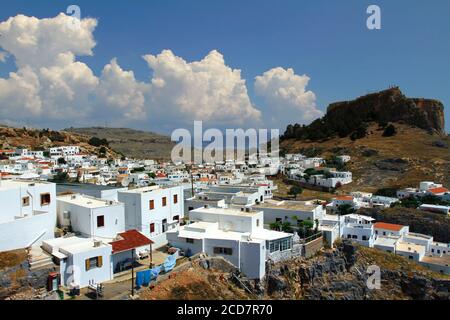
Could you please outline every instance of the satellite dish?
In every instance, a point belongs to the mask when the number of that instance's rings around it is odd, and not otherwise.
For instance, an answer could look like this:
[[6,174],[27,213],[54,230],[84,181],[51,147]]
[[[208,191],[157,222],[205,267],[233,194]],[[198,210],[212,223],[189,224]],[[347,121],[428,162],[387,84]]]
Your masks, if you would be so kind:
[[121,181],[121,185],[124,187],[128,187],[130,183],[130,181],[128,177],[126,178],[125,178]]

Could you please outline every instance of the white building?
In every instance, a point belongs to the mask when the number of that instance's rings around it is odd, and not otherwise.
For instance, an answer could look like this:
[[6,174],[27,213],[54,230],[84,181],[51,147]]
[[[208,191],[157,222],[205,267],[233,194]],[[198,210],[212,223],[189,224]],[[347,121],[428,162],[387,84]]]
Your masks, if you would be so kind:
[[375,219],[367,216],[355,214],[344,215],[343,239],[350,239],[363,245],[368,247],[372,247],[375,239],[374,231],[374,227],[373,223]]
[[42,244],[42,248],[53,256],[59,265],[61,284],[66,287],[77,287],[81,288],[102,283],[113,279],[113,272],[111,258],[112,250],[112,246],[92,238],[71,237],[67,238],[60,238],[44,241]]
[[264,221],[263,212],[244,208],[239,209],[233,208],[200,208],[189,212],[190,219],[193,223],[167,233],[169,244],[191,254],[204,253],[214,256],[222,256],[238,268],[251,279],[262,279],[265,274],[265,263],[270,254],[280,251],[290,250],[292,246],[292,234],[263,229]]
[[179,222],[184,216],[184,199],[182,186],[163,187],[159,186],[151,186],[147,187],[127,190],[118,192],[118,201],[125,203],[125,222],[126,230],[135,229],[141,232],[155,243],[154,248],[161,247],[167,243],[165,232],[177,226]]
[[63,227],[69,227],[73,232],[77,232],[86,237],[95,237],[99,239],[104,239],[115,238],[117,234],[125,231],[125,215],[124,204],[116,201],[99,199],[79,194],[68,194],[70,195],[58,196],[57,201],[57,206],[58,224]]
[[58,147],[54,147],[49,149],[50,155],[52,157],[60,157],[76,155],[80,153],[80,147],[78,146],[62,146]]
[[409,226],[406,226],[395,224],[380,222],[378,222],[374,224],[375,235],[378,236],[387,236],[402,237],[409,232]]
[[253,207],[264,212],[264,220],[267,224],[275,222],[288,222],[295,226],[300,222],[304,220],[310,220],[314,222],[316,219],[321,220],[326,212],[322,204],[316,203],[313,201],[282,201],[268,200]]
[[415,243],[404,241],[398,241],[396,244],[396,254],[400,255],[410,260],[414,260],[414,261],[418,262],[422,260],[426,253],[426,250],[424,246]]
[[40,244],[44,240],[54,238],[54,233],[56,225],[56,199],[55,184],[49,183],[28,181],[6,180],[0,180],[0,202],[2,205],[0,212],[0,251],[4,251],[18,249]]

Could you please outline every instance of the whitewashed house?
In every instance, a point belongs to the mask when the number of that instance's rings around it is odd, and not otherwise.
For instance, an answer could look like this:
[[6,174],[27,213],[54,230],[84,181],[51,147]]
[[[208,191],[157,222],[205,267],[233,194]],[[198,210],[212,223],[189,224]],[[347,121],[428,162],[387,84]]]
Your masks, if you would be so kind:
[[264,211],[264,219],[265,223],[282,222],[288,222],[295,226],[300,222],[304,220],[308,220],[315,222],[316,219],[320,221],[326,212],[322,204],[311,201],[288,201],[284,200],[282,201],[269,200],[254,206],[255,209]]
[[9,180],[0,180],[0,202],[2,205],[0,212],[0,251],[4,251],[18,249],[40,244],[44,240],[54,238],[54,233],[56,225],[56,197],[55,184],[44,182]]
[[58,225],[62,227],[69,227],[74,232],[78,232],[85,237],[95,237],[98,239],[104,239],[115,238],[117,234],[125,231],[125,212],[123,203],[110,200],[104,200],[80,194],[70,194],[57,197],[57,205]]
[[167,236],[169,244],[193,255],[202,252],[212,256],[222,256],[242,271],[249,279],[262,279],[265,274],[265,262],[270,255],[280,251],[291,250],[293,234],[280,232],[264,229],[264,217],[263,212],[244,208],[239,209],[233,208],[207,208],[195,209],[189,213],[190,219],[193,223],[168,232]]
[[373,221],[376,219],[367,216],[355,214],[344,215],[344,225],[342,238],[349,239],[362,245],[369,247],[373,247],[375,237]]
[[126,230],[135,229],[141,232],[155,243],[154,248],[162,247],[167,241],[165,233],[178,225],[180,220],[184,217],[184,199],[183,192],[184,190],[182,186],[169,186],[165,187],[159,186],[151,186],[147,187],[127,190],[118,192],[118,200],[125,204],[125,222]]
[[53,256],[59,266],[60,276],[60,284],[69,288],[73,288],[77,287],[82,288],[92,285],[96,285],[113,279],[113,272],[111,259],[112,249],[111,245],[94,238],[71,237],[67,238],[56,238],[51,240],[47,240],[42,243],[42,248]]

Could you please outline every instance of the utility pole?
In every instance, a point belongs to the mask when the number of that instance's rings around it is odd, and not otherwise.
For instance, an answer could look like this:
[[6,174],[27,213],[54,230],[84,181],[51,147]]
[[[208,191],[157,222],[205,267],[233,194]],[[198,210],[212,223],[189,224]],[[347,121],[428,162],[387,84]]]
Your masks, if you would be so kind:
[[131,288],[132,296],[134,296],[134,259],[135,249],[133,248],[131,252],[132,252],[132,275]]
[[195,196],[194,191],[193,179],[192,172],[192,164],[188,167],[189,169],[191,184],[191,189],[192,197],[194,197]]

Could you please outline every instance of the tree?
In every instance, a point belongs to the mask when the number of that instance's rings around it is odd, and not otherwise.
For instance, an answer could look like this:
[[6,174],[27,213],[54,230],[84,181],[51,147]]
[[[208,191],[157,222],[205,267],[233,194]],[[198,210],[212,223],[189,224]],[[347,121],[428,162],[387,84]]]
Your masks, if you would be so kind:
[[270,223],[269,228],[270,226],[270,229],[278,231],[280,231],[282,227],[282,223],[278,221],[276,222]]
[[97,147],[104,146],[108,146],[108,141],[105,139],[101,139],[97,137],[93,137],[87,142],[91,145]]
[[394,125],[393,124],[389,124],[384,130],[384,131],[382,135],[384,137],[389,137],[394,136],[397,132],[397,131]]
[[290,222],[288,221],[284,221],[281,226],[281,230],[284,232],[288,232],[288,233],[292,232],[292,227]]
[[355,209],[349,204],[342,204],[344,205],[340,205],[337,209],[338,214],[341,215],[347,215],[355,212]]
[[68,182],[67,181],[69,180],[69,176],[68,176],[67,172],[59,172],[53,177],[52,181],[56,183]]
[[107,149],[103,146],[101,146],[99,150],[99,155],[105,155],[107,151]]
[[66,160],[65,159],[61,157],[60,159],[59,157],[57,161],[59,165],[63,165],[67,164]]
[[288,193],[289,195],[293,195],[295,199],[297,199],[297,195],[301,194],[303,191],[303,189],[301,187],[297,186],[292,186],[289,191]]

